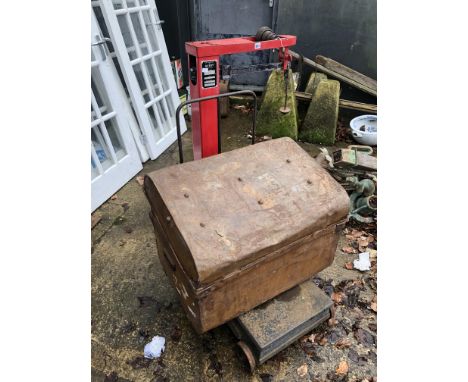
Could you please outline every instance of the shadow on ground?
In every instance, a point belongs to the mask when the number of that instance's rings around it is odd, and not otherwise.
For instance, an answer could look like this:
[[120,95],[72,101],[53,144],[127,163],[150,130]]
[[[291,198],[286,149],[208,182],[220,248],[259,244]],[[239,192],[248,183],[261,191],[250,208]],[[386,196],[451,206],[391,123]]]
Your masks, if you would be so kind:
[[[375,274],[369,282],[369,275],[345,268],[344,264],[353,260],[357,256],[343,253],[340,249],[346,244],[346,237],[341,238],[333,265],[317,275],[316,283],[329,293],[354,280],[361,284],[356,301],[337,304],[337,324],[333,329],[323,325],[313,331],[317,339],[306,337],[290,346],[262,365],[251,375],[242,356],[237,348],[235,338],[226,325],[199,336],[191,327],[183,312],[176,293],[170,285],[158,260],[153,228],[148,216],[150,208],[139,183],[133,178],[93,214],[102,218],[92,231],[92,381],[273,381],[359,381],[376,375],[376,313],[368,307],[375,293]],[[251,114],[241,109],[231,109],[229,117],[222,120],[222,132],[223,152],[249,144]],[[147,162],[139,175],[178,163],[177,145],[174,144],[156,160]],[[155,335],[166,337],[166,349],[160,360],[143,359],[143,346]],[[185,160],[192,160],[190,129],[183,137]],[[349,373],[342,375],[334,373],[342,360],[349,364]],[[314,144],[300,144],[304,149],[314,156],[320,151]],[[351,346],[338,348],[337,342],[347,337]],[[305,364],[308,368],[304,376],[300,376],[297,369]]]

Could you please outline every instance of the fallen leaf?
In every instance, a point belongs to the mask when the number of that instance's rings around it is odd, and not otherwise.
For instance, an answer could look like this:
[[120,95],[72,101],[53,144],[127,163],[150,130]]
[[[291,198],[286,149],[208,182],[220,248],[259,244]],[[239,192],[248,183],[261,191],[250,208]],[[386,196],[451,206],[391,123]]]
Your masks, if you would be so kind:
[[336,303],[340,303],[342,302],[345,295],[343,292],[333,292],[331,296],[331,299]]
[[138,356],[132,360],[127,362],[133,369],[137,369],[146,368],[151,364],[152,360],[153,359],[149,359],[142,356]]
[[367,247],[369,243],[368,239],[365,237],[360,237],[358,240],[358,245],[363,247]]
[[377,354],[374,352],[370,350],[369,350],[368,354],[367,352],[368,357],[371,361],[372,362],[376,363],[377,361]]
[[115,194],[113,195],[112,195],[110,199],[112,200],[116,200],[117,199],[117,195]]
[[305,363],[297,369],[297,373],[300,377],[304,377],[306,376],[308,371],[308,367]]
[[350,349],[348,353],[348,359],[349,359],[360,366],[362,366],[366,365],[368,361],[367,358],[364,357],[359,355],[354,349]]
[[311,334],[308,338],[309,341],[313,343],[314,343],[314,342],[316,335],[317,334]]
[[330,332],[327,337],[328,343],[333,344],[334,344],[338,341],[340,337],[340,333],[338,333],[338,332],[334,330]]
[[263,382],[269,382],[273,381],[273,375],[265,373],[260,374],[259,376],[262,381]]
[[138,296],[137,298],[139,302],[139,308],[151,306],[149,307],[154,307],[157,312],[160,312],[161,308],[161,304],[155,299],[151,296]]
[[104,382],[117,382],[118,380],[118,376],[116,372],[114,371],[107,375],[106,373],[104,380]]
[[101,220],[101,216],[97,214],[93,214],[92,216],[91,214],[91,229],[93,229]]
[[140,186],[143,186],[144,182],[144,177],[142,176],[138,176],[137,175],[136,180]]
[[327,337],[324,337],[320,339],[319,344],[322,346],[324,346],[328,341]]
[[349,369],[348,364],[346,361],[341,361],[337,369],[336,368],[336,373],[340,375],[344,375],[347,374]]
[[371,249],[368,248],[367,251],[369,253],[369,257],[372,259],[376,259],[377,257],[377,250]]
[[338,349],[349,348],[351,345],[351,340],[348,338],[342,338],[336,342],[335,345]]
[[349,270],[351,270],[355,267],[353,267],[353,263],[349,262],[347,263],[345,263],[344,267]]
[[341,248],[342,252],[349,254],[353,254],[357,253],[357,250],[350,246],[346,246],[346,247]]
[[302,342],[300,346],[305,353],[310,356],[315,352],[315,345],[312,343],[308,341],[304,341],[306,342]]
[[176,342],[178,342],[180,339],[182,335],[182,332],[179,326],[175,325],[173,329],[171,335],[171,339]]
[[370,346],[375,344],[375,339],[373,335],[364,329],[358,328],[354,333],[355,338],[362,344],[366,346]]
[[324,359],[320,358],[317,354],[313,353],[310,356],[312,360],[318,363],[320,363],[324,362]]
[[377,313],[377,296],[376,294],[371,302],[370,308],[375,312]]
[[357,239],[362,236],[366,235],[367,234],[363,231],[361,231],[354,229],[353,229],[351,233],[352,236],[356,239]]

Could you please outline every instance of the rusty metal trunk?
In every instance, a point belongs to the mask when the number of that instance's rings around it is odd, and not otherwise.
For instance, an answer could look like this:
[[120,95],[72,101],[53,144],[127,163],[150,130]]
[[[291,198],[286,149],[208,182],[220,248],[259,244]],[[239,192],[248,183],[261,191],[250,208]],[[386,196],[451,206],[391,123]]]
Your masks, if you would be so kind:
[[151,206],[150,216],[155,229],[158,245],[158,254],[167,275],[177,290],[188,317],[199,334],[228,321],[306,280],[332,263],[337,245],[338,231],[346,220],[349,207],[349,199],[344,189],[302,149],[292,139],[282,138],[261,143],[200,160],[166,168],[148,174],[145,178],[144,189]]

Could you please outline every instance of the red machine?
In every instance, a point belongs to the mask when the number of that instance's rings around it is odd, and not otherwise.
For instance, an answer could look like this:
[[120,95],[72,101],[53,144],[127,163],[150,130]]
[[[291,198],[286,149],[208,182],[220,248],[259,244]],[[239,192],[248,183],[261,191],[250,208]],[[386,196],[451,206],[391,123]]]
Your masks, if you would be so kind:
[[[286,70],[291,59],[287,48],[296,44],[296,37],[289,35],[276,35],[272,33],[268,34],[269,28],[260,29],[256,37],[245,37],[225,39],[190,42],[185,44],[189,62],[190,95],[192,99],[218,95],[220,91],[219,84],[220,63],[219,56],[229,54],[242,53],[268,49],[279,49],[279,57],[283,64],[283,70]],[[195,160],[213,155],[218,154],[218,117],[217,98],[199,103],[192,103],[192,128],[193,152]]]

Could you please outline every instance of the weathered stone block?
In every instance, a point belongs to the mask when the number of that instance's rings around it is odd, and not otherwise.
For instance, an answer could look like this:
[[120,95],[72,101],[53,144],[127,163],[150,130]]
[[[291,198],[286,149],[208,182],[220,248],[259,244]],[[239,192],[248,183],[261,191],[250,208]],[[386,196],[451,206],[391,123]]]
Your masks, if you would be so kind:
[[289,137],[297,140],[298,135],[297,106],[294,91],[294,83],[291,69],[289,71],[288,77],[289,83],[288,88],[287,101],[286,105],[290,108],[290,112],[286,114],[280,113],[280,108],[284,106],[285,96],[285,87],[283,70],[275,70],[270,74],[263,96],[263,100],[257,116],[257,126],[256,131],[257,135],[268,135],[274,138],[285,137]]
[[340,88],[340,84],[337,80],[322,79],[311,84],[315,89],[310,88],[313,92],[313,96],[299,134],[300,139],[308,142],[326,145],[333,145],[335,142],[335,138],[338,115],[339,108]]
[[327,80],[327,75],[322,73],[316,72],[311,73],[311,74],[305,90],[306,93],[309,93],[313,95],[315,94],[315,91],[320,81],[325,80]]

